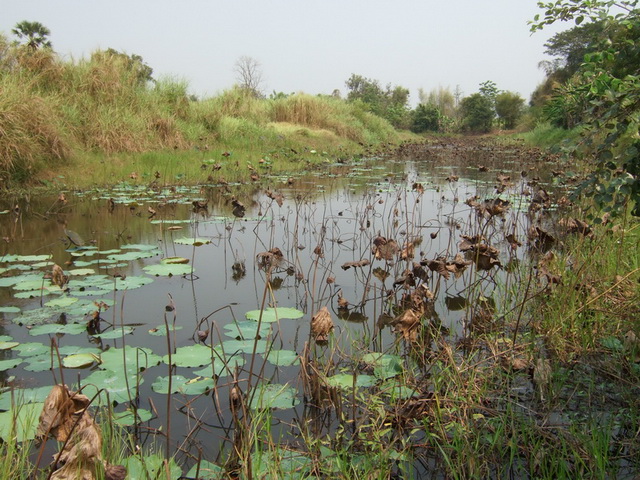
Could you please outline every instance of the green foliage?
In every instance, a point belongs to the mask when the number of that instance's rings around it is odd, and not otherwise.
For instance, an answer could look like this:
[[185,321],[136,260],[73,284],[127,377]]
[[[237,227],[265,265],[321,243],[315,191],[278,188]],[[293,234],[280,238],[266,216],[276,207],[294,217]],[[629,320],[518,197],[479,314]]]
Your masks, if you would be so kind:
[[503,124],[504,128],[511,129],[515,127],[520,117],[522,116],[524,104],[524,99],[518,94],[513,92],[505,91],[497,94],[495,98],[495,106],[496,112],[500,120]]
[[350,78],[346,81],[346,85],[349,91],[347,95],[347,100],[354,102],[358,101],[363,103],[369,111],[387,120],[397,128],[408,128],[409,122],[409,111],[407,106],[409,97],[409,90],[400,86],[392,87],[389,83],[385,88],[381,87],[378,81],[366,78],[360,75],[352,74]]
[[51,33],[49,29],[39,22],[35,21],[33,22],[24,20],[16,24],[16,26],[12,29],[12,33],[20,39],[25,41],[25,45],[31,49],[36,50],[41,47],[46,48],[52,48],[52,43],[48,39],[48,37]]
[[462,120],[463,124],[463,129],[470,132],[485,133],[490,132],[494,116],[494,110],[492,102],[490,98],[480,93],[475,93],[463,99],[461,103]]
[[[629,208],[634,215],[640,215],[640,143],[637,137],[640,124],[640,78],[637,67],[638,50],[640,42],[640,13],[637,8],[637,0],[620,2],[602,1],[583,2],[576,0],[564,0],[553,3],[539,3],[545,10],[544,18],[537,15],[530,30],[535,31],[560,20],[574,20],[578,26],[586,19],[603,24],[604,37],[584,58],[584,62],[555,98],[550,108],[557,117],[562,115],[574,117],[583,126],[582,140],[569,149],[568,154],[578,158],[593,159],[593,171],[577,191],[592,198],[598,207],[615,215]],[[615,14],[609,11],[614,5],[617,9]],[[630,64],[624,59],[635,59]]]
[[435,106],[430,104],[427,105],[420,103],[412,113],[412,125],[411,130],[417,133],[421,133],[427,131],[436,132],[440,132],[442,127],[442,116],[439,109]]
[[143,84],[149,81],[153,81],[153,69],[145,63],[142,57],[136,54],[128,54],[109,48],[105,52],[105,54],[121,60],[125,65],[128,70],[132,71],[140,83]]

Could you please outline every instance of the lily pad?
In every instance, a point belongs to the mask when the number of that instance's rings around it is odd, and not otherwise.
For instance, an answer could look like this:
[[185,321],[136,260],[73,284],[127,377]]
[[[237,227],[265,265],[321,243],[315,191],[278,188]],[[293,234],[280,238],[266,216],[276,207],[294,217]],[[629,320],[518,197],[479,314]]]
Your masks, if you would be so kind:
[[0,437],[6,442],[21,442],[27,440],[34,439],[35,437],[40,414],[45,403],[31,403],[17,407],[17,411],[10,410],[5,412],[0,413]]
[[170,480],[178,480],[182,475],[182,471],[172,458],[169,463],[169,479],[165,474],[164,457],[157,454],[144,456],[144,462],[137,456],[131,456],[124,460],[124,465],[127,470],[127,480],[143,480],[159,478]]
[[149,265],[144,267],[143,269],[147,274],[157,276],[178,276],[190,274],[193,272],[193,268],[191,265],[179,264],[158,264],[154,265]]
[[77,324],[52,324],[40,325],[36,326],[29,330],[29,334],[33,336],[49,334],[49,335],[56,334],[65,334],[74,335],[86,332],[86,324]]
[[69,276],[80,276],[93,275],[95,274],[95,270],[90,268],[75,268],[77,269],[72,269],[67,272]]
[[271,325],[266,322],[260,324],[260,328],[258,331],[258,323],[253,320],[246,320],[244,321],[239,321],[234,323],[230,323],[224,326],[225,334],[233,338],[242,339],[253,339],[257,337],[266,337],[271,331]]
[[128,276],[124,279],[117,277],[115,286],[117,290],[131,290],[139,288],[153,282],[153,280],[147,277],[141,276]]
[[51,307],[63,307],[61,308],[67,307],[77,302],[79,298],[68,296],[63,296],[46,302],[44,306]]
[[202,460],[199,465],[197,464],[192,467],[189,471],[186,476],[188,478],[196,478],[196,474],[199,480],[219,480],[225,477],[225,473],[224,469],[215,464],[205,460]]
[[99,357],[93,354],[85,353],[79,353],[63,357],[62,362],[63,366],[67,368],[82,368],[91,365],[97,361],[99,361]]
[[49,353],[45,354],[39,355],[38,356],[30,357],[25,359],[27,365],[23,367],[24,370],[32,372],[42,372],[53,369],[60,369],[60,363],[57,355],[53,355],[53,356]]
[[[351,374],[338,374],[327,378],[326,379],[326,383],[331,386],[343,389],[351,389],[354,385],[354,376]],[[355,377],[355,387],[369,387],[374,386],[377,380],[375,376],[361,374]]]
[[12,349],[17,346],[20,345],[20,342],[10,341],[0,341],[0,350],[8,350]]
[[0,306],[0,313],[20,313],[20,308],[15,306]]
[[123,348],[112,348],[102,353],[100,357],[101,361],[100,368],[122,374],[124,369],[131,374],[147,369],[160,363],[161,357],[155,354],[149,348],[133,347],[128,345]]
[[158,250],[158,247],[154,245],[144,244],[127,244],[129,245],[124,245],[120,248],[125,249],[147,251]]
[[168,257],[161,260],[162,265],[163,264],[187,264],[189,263],[189,259],[183,257],[179,257],[175,256],[177,257]]
[[192,379],[188,379],[180,375],[174,375],[171,380],[171,392],[169,392],[169,377],[157,377],[156,381],[152,384],[152,388],[155,392],[163,394],[172,393],[179,393],[187,395],[198,395],[203,394],[210,390],[214,387],[214,380],[209,377],[197,377]]
[[128,373],[126,379],[121,371],[117,373],[110,370],[96,370],[82,381],[84,388],[82,392],[90,398],[97,394],[99,389],[103,390],[100,395],[101,401],[105,402],[108,398],[112,402],[119,403],[123,403],[135,398],[137,394],[137,387],[145,381],[140,375]]
[[153,415],[151,411],[144,409],[136,409],[135,414],[132,410],[128,409],[123,412],[114,413],[112,418],[118,425],[123,426],[130,426],[142,423],[147,421],[151,419]]
[[41,403],[45,400],[51,390],[52,386],[44,386],[42,387],[23,389],[17,389],[6,391],[0,394],[0,410],[6,411],[11,409],[13,405],[23,405],[29,403]]
[[268,353],[265,359],[271,363],[277,366],[285,366],[300,365],[300,360],[299,355],[295,351],[289,350],[273,350]]
[[16,367],[21,364],[24,360],[20,358],[14,358],[12,359],[0,360],[0,372],[4,372],[5,371]]
[[134,328],[129,326],[125,326],[123,327],[117,327],[113,329],[103,333],[93,335],[94,337],[104,339],[112,339],[121,338],[125,335],[133,334]]
[[225,355],[233,354],[237,352],[250,353],[254,352],[255,347],[255,353],[265,353],[267,349],[268,345],[266,340],[260,340],[248,339],[246,340],[227,340],[222,343],[221,347],[224,351]]
[[111,260],[120,261],[132,261],[146,258],[150,258],[159,254],[161,252],[152,250],[146,251],[141,251],[137,250],[133,251],[115,254],[111,254],[106,257]]
[[369,353],[362,356],[362,361],[374,366],[374,375],[383,380],[403,373],[403,361],[401,357],[395,355],[376,353]]
[[[304,312],[301,311],[294,308],[286,307],[278,307],[276,308],[266,308],[262,313],[262,322],[268,323],[272,323],[282,319],[297,319],[304,316]],[[254,310],[246,313],[246,319],[258,321],[261,310]]]
[[185,245],[200,246],[202,245],[211,243],[210,239],[195,237],[196,238],[186,237],[180,237],[182,238],[173,239],[174,243]]
[[[167,333],[166,326],[162,324],[149,330],[149,334],[153,336],[159,336],[166,337]],[[171,334],[174,330],[176,331],[180,330],[184,327],[183,326],[177,325],[170,327],[169,331]]]
[[205,377],[211,377],[215,376],[220,377],[224,377],[232,374],[232,373],[236,367],[242,367],[245,363],[244,356],[239,354],[225,360],[215,357],[212,359],[213,365],[208,365],[201,369],[193,371],[194,375]]
[[15,348],[19,356],[26,357],[31,357],[46,354],[50,352],[50,346],[42,343],[36,342],[25,342],[27,343],[22,343]]
[[300,402],[297,396],[297,390],[290,386],[278,384],[263,384],[256,387],[257,388],[249,406],[253,409],[285,409],[292,408]]
[[[212,357],[217,358],[211,347],[199,344],[193,344],[195,345],[181,347],[177,348],[175,353],[171,357],[171,362],[178,367],[200,367],[209,364],[211,361]],[[169,355],[165,355],[162,359],[164,363],[169,364]]]

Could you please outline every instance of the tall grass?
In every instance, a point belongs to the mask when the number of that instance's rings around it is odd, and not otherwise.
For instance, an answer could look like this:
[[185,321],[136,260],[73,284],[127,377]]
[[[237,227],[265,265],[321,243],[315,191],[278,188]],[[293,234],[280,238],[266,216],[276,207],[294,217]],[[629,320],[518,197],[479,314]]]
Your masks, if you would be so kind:
[[281,143],[282,137],[291,137],[300,147],[304,141],[311,148],[317,148],[313,142],[354,147],[359,143],[373,144],[398,141],[399,135],[388,122],[339,99],[299,94],[277,99],[257,98],[238,88],[231,88],[211,98],[196,100],[189,96],[187,83],[181,79],[165,78],[151,82],[143,78],[127,56],[111,51],[97,51],[87,58],[63,60],[50,50],[33,50],[11,45],[0,35],[0,175],[6,181],[22,181],[71,166],[68,175],[93,168],[85,163],[97,154],[106,156],[155,151],[200,151],[237,143],[239,138],[262,143]]

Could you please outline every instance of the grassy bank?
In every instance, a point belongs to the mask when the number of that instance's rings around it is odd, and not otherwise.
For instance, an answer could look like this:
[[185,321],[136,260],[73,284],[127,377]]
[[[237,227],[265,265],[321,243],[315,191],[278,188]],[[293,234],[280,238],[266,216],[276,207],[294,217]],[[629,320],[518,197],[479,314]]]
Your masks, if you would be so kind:
[[[151,81],[140,76],[140,69],[127,55],[98,50],[87,59],[64,61],[51,51],[10,46],[5,39],[0,38],[0,130],[0,175],[5,185],[33,184],[39,180],[61,183],[74,188],[123,180],[133,173],[151,175],[158,171],[170,171],[182,181],[201,181],[203,176],[202,160],[211,160],[221,164],[220,175],[242,177],[247,163],[257,164],[263,156],[272,156],[272,170],[293,171],[307,163],[322,160],[309,151],[326,152],[324,156],[333,158],[363,153],[363,145],[378,145],[401,140],[400,134],[387,122],[355,105],[339,99],[299,94],[271,99],[257,98],[240,89],[232,88],[212,98],[198,100],[189,95],[186,83],[170,79]],[[220,156],[225,152],[231,152],[233,156]]]

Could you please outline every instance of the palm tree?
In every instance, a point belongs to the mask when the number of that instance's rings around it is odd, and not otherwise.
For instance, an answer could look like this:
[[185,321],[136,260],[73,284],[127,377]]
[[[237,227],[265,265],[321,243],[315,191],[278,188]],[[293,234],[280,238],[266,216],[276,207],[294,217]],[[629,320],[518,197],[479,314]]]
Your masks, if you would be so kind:
[[36,50],[41,47],[48,48],[52,48],[52,43],[47,38],[51,33],[49,29],[39,22],[25,21],[18,22],[11,32],[20,39],[25,39],[27,46],[34,50]]

